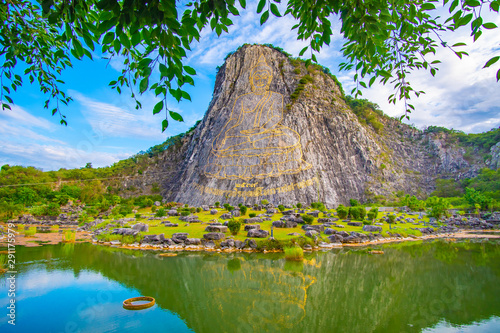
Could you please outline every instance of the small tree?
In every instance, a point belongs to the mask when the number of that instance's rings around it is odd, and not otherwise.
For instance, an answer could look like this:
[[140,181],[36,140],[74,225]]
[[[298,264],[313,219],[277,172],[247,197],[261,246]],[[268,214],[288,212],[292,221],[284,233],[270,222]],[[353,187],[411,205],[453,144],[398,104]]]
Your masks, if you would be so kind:
[[368,219],[372,221],[373,224],[373,221],[377,218],[378,214],[378,208],[374,207],[372,208],[371,208],[369,212],[367,214]]
[[337,213],[340,219],[345,219],[347,217],[348,213],[348,211],[346,207],[342,205],[339,205],[337,209]]
[[237,235],[240,230],[241,226],[241,222],[234,219],[231,219],[228,223],[228,227],[232,235]]
[[240,208],[241,215],[243,216],[247,214],[248,207],[244,205],[243,204]]
[[284,206],[280,204],[279,206],[278,204],[278,209],[281,213],[282,212],[286,209],[285,208]]
[[269,204],[269,201],[265,199],[261,200],[261,205],[263,205],[264,206]]
[[349,207],[348,212],[350,217],[355,220],[359,220],[360,218],[359,211],[358,207]]
[[166,214],[166,212],[164,208],[161,208],[157,210],[155,214],[156,217],[164,217]]
[[350,205],[351,206],[353,207],[358,206],[360,205],[358,200],[354,199],[350,199],[349,201]]
[[389,215],[388,216],[388,222],[390,226],[390,229],[392,229],[392,224],[394,224],[396,219],[396,216],[392,214],[391,214]]
[[358,211],[359,219],[362,220],[364,219],[367,213],[365,208],[363,206],[359,206],[357,207]]
[[220,207],[220,202],[216,201],[218,202],[215,202],[215,207],[218,208]]
[[296,206],[297,206],[297,208],[301,209],[302,207],[302,205],[299,201]]
[[315,218],[311,215],[305,214],[301,216],[303,217],[302,218],[306,224],[311,225],[313,223],[314,219]]

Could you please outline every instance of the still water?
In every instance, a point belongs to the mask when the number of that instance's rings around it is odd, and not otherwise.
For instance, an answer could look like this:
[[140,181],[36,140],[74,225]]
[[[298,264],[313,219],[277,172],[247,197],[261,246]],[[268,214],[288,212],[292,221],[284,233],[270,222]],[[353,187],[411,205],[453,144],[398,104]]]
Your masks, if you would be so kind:
[[[61,244],[32,248],[18,247],[16,255],[17,264],[16,289],[16,326],[8,325],[7,308],[10,300],[5,274],[0,279],[0,332],[7,332],[440,332],[500,332],[500,243],[474,240],[457,242],[434,241],[401,243],[376,247],[385,251],[384,255],[369,255],[363,248],[335,250],[308,254],[304,262],[286,262],[281,254],[226,254],[182,253],[175,257],[160,257],[154,252],[123,250],[89,244]],[[142,295],[155,297],[157,305],[145,310],[133,311],[122,309],[122,303],[125,299]]]

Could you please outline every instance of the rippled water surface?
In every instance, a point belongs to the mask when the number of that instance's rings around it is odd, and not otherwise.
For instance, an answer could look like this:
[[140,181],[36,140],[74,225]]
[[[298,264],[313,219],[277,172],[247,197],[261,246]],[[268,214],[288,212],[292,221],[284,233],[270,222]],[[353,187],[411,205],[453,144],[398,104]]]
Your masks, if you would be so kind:
[[[224,254],[182,253],[175,257],[162,257],[153,252],[125,250],[87,244],[62,244],[31,248],[17,247],[16,308],[16,327],[8,325],[7,308],[9,300],[5,274],[0,279],[0,332],[269,332],[500,332],[500,243],[475,240],[452,243],[442,241],[401,243],[376,247],[385,251],[384,255],[369,255],[366,249],[346,249],[308,254],[303,262],[286,262],[281,254]],[[122,309],[122,303],[125,299],[142,295],[155,297],[157,305],[145,310],[133,311]]]

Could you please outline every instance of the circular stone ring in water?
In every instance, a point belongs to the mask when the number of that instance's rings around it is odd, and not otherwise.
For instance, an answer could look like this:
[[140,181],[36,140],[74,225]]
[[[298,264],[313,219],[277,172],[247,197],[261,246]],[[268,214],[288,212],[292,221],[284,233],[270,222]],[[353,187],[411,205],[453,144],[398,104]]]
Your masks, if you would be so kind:
[[[151,307],[155,304],[155,299],[152,297],[146,296],[142,296],[140,297],[136,297],[128,299],[123,302],[123,308],[130,310],[138,310],[145,309]],[[148,303],[140,304],[133,304],[134,302],[138,302],[141,301],[148,301]]]

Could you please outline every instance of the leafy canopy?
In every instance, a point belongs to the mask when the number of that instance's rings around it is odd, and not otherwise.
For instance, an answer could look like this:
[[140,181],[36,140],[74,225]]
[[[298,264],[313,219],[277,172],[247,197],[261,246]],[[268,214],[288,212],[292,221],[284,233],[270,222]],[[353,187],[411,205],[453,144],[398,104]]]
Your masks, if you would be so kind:
[[[22,86],[26,77],[31,83],[35,82],[48,97],[44,107],[59,115],[61,124],[66,124],[65,116],[60,111],[61,104],[67,104],[72,100],[61,88],[60,74],[66,68],[72,66],[72,58],[80,59],[98,54],[110,59],[115,58],[123,59],[123,69],[120,75],[109,84],[120,93],[127,91],[136,102],[136,109],[142,106],[136,96],[150,90],[162,98],[153,108],[154,115],[165,111],[162,129],[167,129],[169,119],[183,121],[181,115],[169,109],[166,96],[171,96],[177,101],[192,99],[184,89],[185,84],[194,85],[195,69],[182,64],[193,42],[200,40],[202,30],[208,27],[219,36],[232,24],[231,17],[240,15],[238,11],[246,8],[246,0],[195,0],[184,5],[174,0],[51,0],[8,0],[0,3],[0,18],[4,23],[0,29],[0,58],[3,62],[0,68],[0,102],[3,109],[9,109],[12,102],[11,93]],[[460,59],[468,54],[461,49],[466,43],[447,44],[441,35],[447,31],[455,31],[463,26],[469,26],[474,40],[480,37],[484,29],[497,29],[496,24],[482,20],[485,12],[499,13],[500,0],[443,0],[442,4],[450,14],[442,22],[438,17],[437,0],[392,0],[338,1],[318,0],[314,1],[288,0],[285,12],[280,12],[278,4],[281,0],[259,0],[257,8],[262,25],[266,22],[271,14],[277,17],[291,15],[299,22],[294,26],[298,39],[308,41],[309,45],[300,52],[300,57],[310,50],[308,62],[316,61],[316,54],[325,45],[329,45],[333,37],[332,22],[340,20],[344,43],[341,50],[346,60],[340,66],[340,70],[355,70],[354,80],[358,83],[351,93],[361,96],[361,89],[372,85],[378,78],[382,84],[391,83],[395,92],[389,96],[389,101],[404,100],[406,116],[415,108],[408,101],[413,94],[417,96],[423,92],[414,90],[407,78],[409,73],[415,70],[424,69],[435,75],[440,60],[427,61],[428,57],[440,47],[450,48]],[[494,56],[483,67],[489,67],[499,60],[500,56]],[[500,81],[500,69],[496,75]]]

